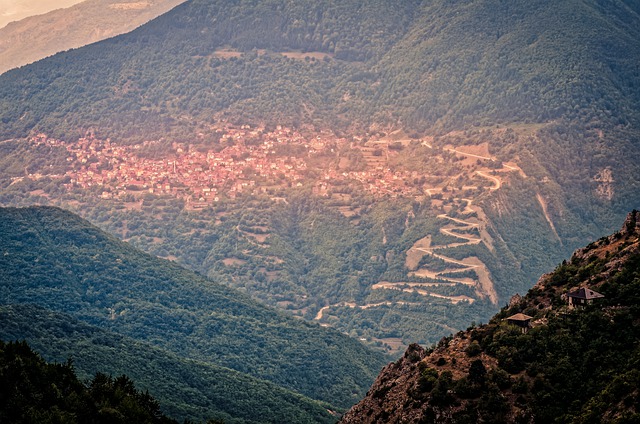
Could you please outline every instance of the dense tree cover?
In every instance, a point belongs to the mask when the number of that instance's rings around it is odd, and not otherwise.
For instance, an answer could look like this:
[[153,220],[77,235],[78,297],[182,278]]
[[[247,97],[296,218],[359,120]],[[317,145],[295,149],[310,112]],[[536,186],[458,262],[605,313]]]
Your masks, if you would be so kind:
[[[3,116],[3,136],[25,134],[34,126],[49,133],[72,137],[81,128],[95,127],[103,134],[117,135],[119,139],[161,138],[167,136],[194,135],[194,129],[211,120],[213,115],[223,112],[229,116],[290,123],[310,122],[319,118],[335,120],[339,117],[332,109],[343,90],[337,89],[336,82],[365,69],[361,61],[378,56],[405,32],[417,3],[382,1],[366,5],[356,1],[333,3],[265,1],[258,2],[190,1],[150,23],[135,34],[102,42],[97,45],[60,54],[48,65],[28,72],[24,79],[13,72],[6,73],[0,85],[5,89],[7,107],[22,96],[18,87],[25,83],[38,91],[36,108],[20,108]],[[290,50],[322,52],[336,58],[325,60],[296,60],[274,53],[258,54],[255,49],[281,52]],[[214,52],[224,46],[247,54],[229,59],[216,56]],[[56,97],[63,92],[69,101]]]
[[[540,0],[515,4],[494,0],[456,2],[376,1],[318,2],[191,0],[131,33],[56,56],[0,76],[2,138],[22,136],[35,129],[71,137],[80,129],[91,127],[120,139],[134,139],[192,136],[216,115],[248,122],[258,121],[307,124],[340,128],[387,124],[415,129],[463,127],[510,122],[548,122],[560,119],[586,124],[605,120],[606,125],[638,128],[637,111],[640,104],[637,63],[640,56],[637,10],[630,3],[568,0],[560,3]],[[327,59],[298,60],[279,54],[288,51],[323,53]],[[223,47],[245,54],[228,56],[214,54]]]
[[275,385],[232,370],[200,361],[189,360],[146,343],[83,323],[66,314],[58,313],[32,305],[0,305],[0,340],[25,340],[46,359],[60,362],[72,358],[74,370],[80,379],[87,379],[99,372],[110,375],[125,374],[136,382],[136,386],[151,393],[158,402],[163,412],[176,419],[202,422],[213,419],[229,424],[298,422],[305,423],[334,422],[335,418],[328,412],[332,406],[309,399]]
[[149,395],[136,389],[133,382],[125,375],[114,378],[98,372],[88,383],[84,384],[77,377],[72,363],[47,363],[24,342],[12,342],[6,343],[0,340],[0,415],[1,422],[20,423],[132,423],[178,423],[163,415],[156,400]]
[[342,407],[347,406],[363,392],[375,373],[384,362],[382,355],[371,351],[356,341],[336,332],[286,316],[259,304],[245,295],[188,271],[173,263],[144,254],[106,234],[70,213],[54,208],[35,208],[19,209],[7,208],[1,210],[0,233],[3,254],[0,258],[0,303],[34,303],[59,312],[66,312],[83,321],[149,343],[185,357],[234,369]]

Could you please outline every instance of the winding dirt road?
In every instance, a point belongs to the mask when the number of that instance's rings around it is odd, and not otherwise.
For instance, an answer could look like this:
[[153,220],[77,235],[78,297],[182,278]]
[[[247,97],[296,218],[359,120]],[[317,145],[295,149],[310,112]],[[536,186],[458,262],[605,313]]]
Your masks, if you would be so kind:
[[[468,245],[477,245],[483,242],[482,238],[463,232],[481,229],[479,223],[449,216],[441,213],[437,218],[450,220],[450,224],[443,226],[439,231],[445,235],[464,240],[460,242],[455,242],[437,246],[431,245],[431,237],[426,237],[415,243],[407,253],[408,258],[413,255],[412,263],[417,264],[422,256],[428,255],[459,267],[438,271],[434,271],[427,268],[421,268],[413,271],[408,275],[432,279],[435,282],[381,282],[374,285],[371,289],[401,290],[407,292],[416,292],[422,295],[449,299],[454,304],[463,301],[473,303],[474,299],[467,296],[446,296],[419,289],[419,287],[427,288],[442,285],[462,284],[476,288],[476,294],[480,297],[488,297],[493,304],[497,304],[498,298],[489,271],[484,263],[474,256],[464,258],[460,260],[452,258],[443,253],[447,249]],[[469,272],[474,272],[477,278],[463,277],[457,278],[450,275]],[[471,199],[463,199],[468,201],[467,208],[470,207]]]
[[[472,256],[456,259],[446,255],[446,250],[457,247],[484,243],[489,250],[493,251],[492,239],[485,229],[477,220],[482,221],[484,215],[479,207],[472,207],[473,199],[462,198],[466,205],[462,213],[469,215],[474,214],[478,217],[461,219],[444,214],[437,215],[441,219],[445,219],[450,222],[439,229],[443,235],[463,240],[442,245],[431,245],[431,236],[427,236],[417,241],[407,252],[406,266],[410,269],[409,276],[415,276],[434,280],[427,282],[394,282],[382,281],[372,285],[371,290],[395,290],[450,300],[454,304],[465,302],[471,304],[477,300],[466,295],[448,296],[427,290],[432,287],[460,284],[475,288],[476,295],[480,298],[488,298],[495,306],[499,301],[488,268],[478,257]],[[333,307],[347,306],[353,308],[365,309],[382,306],[403,305],[421,305],[417,303],[387,301],[378,303],[359,305],[353,302],[343,302],[322,307],[315,316],[316,321],[322,320],[326,311]],[[437,271],[426,267],[418,268],[418,264],[425,254],[456,266]],[[487,189],[494,192],[502,187],[502,179],[484,171],[476,170],[474,174],[492,181],[493,185]],[[485,160],[496,161],[494,157],[467,152],[453,148],[445,147],[444,150],[469,157]],[[503,170],[523,172],[519,167],[503,163]],[[442,188],[429,188],[424,191],[430,196],[437,192],[442,192]],[[476,278],[467,277],[469,271],[475,273]],[[423,145],[432,148],[430,143],[423,141]],[[457,273],[466,275],[455,277]],[[479,232],[479,236],[470,232]],[[386,233],[383,238],[386,244]]]

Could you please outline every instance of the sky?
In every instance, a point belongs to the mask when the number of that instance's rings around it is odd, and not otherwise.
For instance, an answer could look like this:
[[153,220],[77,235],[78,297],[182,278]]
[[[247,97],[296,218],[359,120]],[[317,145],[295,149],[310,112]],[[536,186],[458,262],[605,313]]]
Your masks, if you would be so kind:
[[85,0],[0,0],[0,28],[4,27],[10,22],[22,19],[29,16],[41,14],[60,8],[66,8]]

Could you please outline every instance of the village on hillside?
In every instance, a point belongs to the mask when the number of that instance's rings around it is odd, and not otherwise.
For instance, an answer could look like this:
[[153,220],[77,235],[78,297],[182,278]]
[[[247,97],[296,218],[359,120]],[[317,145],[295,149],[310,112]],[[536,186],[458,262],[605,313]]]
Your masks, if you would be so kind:
[[[143,151],[152,150],[159,141],[148,141],[134,146],[120,145],[109,140],[101,140],[90,134],[71,143],[50,138],[43,134],[30,138],[31,143],[66,149],[68,168],[64,175],[48,175],[62,179],[66,190],[85,189],[99,190],[102,198],[120,198],[128,194],[149,193],[159,195],[168,195],[185,200],[187,207],[197,209],[227,198],[233,199],[240,194],[274,193],[279,189],[312,183],[315,195],[327,196],[337,187],[354,184],[374,196],[406,197],[431,196],[447,190],[424,179],[418,171],[399,168],[391,169],[388,165],[389,158],[398,154],[398,150],[391,147],[389,143],[365,143],[338,137],[325,131],[312,138],[306,138],[294,130],[280,126],[271,131],[244,125],[215,130],[218,137],[217,145],[206,148],[185,143],[172,143],[170,147],[163,147],[162,155],[147,155]],[[356,152],[361,164],[356,170],[349,166],[349,159],[339,154],[344,151]],[[489,183],[499,185],[500,181],[497,177],[475,171]],[[467,153],[472,161],[491,158]],[[333,164],[328,167],[317,167],[318,159]],[[29,175],[36,180],[43,176]],[[478,189],[475,185],[464,189]]]

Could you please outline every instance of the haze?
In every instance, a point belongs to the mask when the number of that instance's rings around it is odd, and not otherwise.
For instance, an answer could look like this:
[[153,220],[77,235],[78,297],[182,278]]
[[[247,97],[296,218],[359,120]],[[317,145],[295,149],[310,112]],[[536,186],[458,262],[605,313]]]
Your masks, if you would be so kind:
[[82,2],[84,0],[0,0],[0,29],[11,22],[23,19],[30,16],[47,13],[52,10],[69,7],[75,4]]

